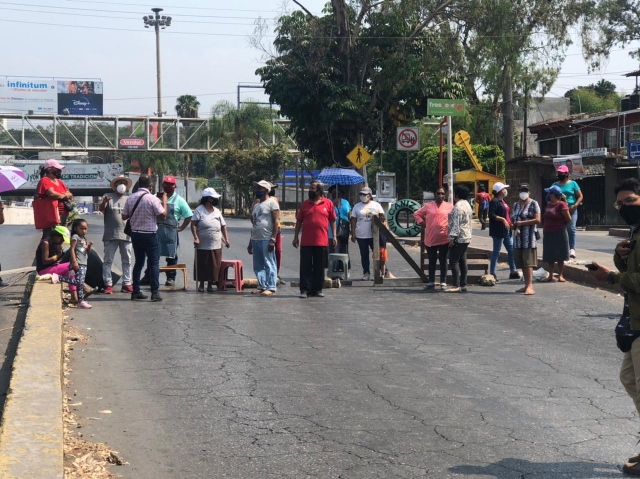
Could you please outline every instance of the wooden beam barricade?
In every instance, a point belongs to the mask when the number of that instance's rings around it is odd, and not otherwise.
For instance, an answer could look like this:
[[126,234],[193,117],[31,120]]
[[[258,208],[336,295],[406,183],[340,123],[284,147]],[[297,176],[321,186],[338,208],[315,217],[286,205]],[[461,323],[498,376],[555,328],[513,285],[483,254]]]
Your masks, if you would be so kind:
[[[376,215],[373,218],[372,230],[374,243],[374,284],[378,284],[383,284],[383,279],[380,270],[379,232],[382,232],[386,238],[395,248],[418,275],[422,283],[427,283],[428,279],[420,265],[417,264],[406,251],[390,231],[380,220]],[[381,278],[379,283],[377,281],[378,276]]]

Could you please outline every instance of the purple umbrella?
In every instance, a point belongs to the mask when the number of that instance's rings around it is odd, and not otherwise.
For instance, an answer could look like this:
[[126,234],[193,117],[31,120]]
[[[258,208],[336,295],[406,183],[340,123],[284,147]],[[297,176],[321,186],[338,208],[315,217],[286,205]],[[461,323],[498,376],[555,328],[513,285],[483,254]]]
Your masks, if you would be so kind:
[[18,189],[19,187],[27,182],[24,172],[16,167],[0,165],[0,193],[11,191]]

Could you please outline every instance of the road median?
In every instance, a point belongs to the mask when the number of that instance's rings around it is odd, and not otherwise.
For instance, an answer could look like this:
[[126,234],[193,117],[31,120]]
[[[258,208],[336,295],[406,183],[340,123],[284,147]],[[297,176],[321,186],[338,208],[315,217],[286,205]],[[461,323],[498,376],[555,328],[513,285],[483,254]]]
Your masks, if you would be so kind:
[[63,354],[62,345],[62,306],[60,286],[35,281],[31,295],[24,328],[14,361],[9,393],[5,405],[0,433],[0,477],[4,479],[62,479],[64,474],[63,466],[62,369]]

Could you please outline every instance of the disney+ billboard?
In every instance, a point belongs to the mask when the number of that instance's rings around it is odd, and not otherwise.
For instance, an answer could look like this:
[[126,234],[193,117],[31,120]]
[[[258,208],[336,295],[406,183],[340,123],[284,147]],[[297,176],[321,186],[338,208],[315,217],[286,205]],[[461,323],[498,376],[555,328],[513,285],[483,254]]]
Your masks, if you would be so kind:
[[77,115],[88,116],[103,115],[103,83],[95,81],[57,81],[57,89],[58,115]]

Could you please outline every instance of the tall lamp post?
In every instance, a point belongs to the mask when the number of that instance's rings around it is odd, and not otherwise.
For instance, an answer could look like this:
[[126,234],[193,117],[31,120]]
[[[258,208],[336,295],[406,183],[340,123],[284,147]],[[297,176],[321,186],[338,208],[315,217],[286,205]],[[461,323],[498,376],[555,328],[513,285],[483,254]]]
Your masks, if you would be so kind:
[[172,18],[167,16],[161,16],[160,13],[164,10],[161,8],[151,8],[155,15],[143,16],[145,28],[154,27],[156,35],[156,49],[157,71],[157,97],[158,107],[157,116],[162,117],[164,113],[162,109],[161,78],[160,44],[160,30],[170,26]]

